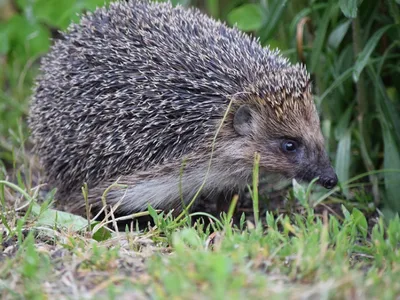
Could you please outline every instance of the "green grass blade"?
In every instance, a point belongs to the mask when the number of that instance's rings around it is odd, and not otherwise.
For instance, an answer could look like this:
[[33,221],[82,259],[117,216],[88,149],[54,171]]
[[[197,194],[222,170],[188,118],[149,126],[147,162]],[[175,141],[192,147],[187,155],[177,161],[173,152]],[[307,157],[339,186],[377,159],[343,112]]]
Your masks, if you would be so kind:
[[[384,168],[391,168],[400,169],[400,150],[395,143],[394,138],[391,132],[388,128],[383,128],[384,148]],[[384,174],[385,187],[387,194],[387,203],[390,208],[397,212],[400,212],[400,203],[399,199],[400,195],[400,173],[394,172],[388,172]]]
[[351,20],[346,20],[346,21],[337,26],[331,33],[329,36],[328,40],[328,44],[335,49],[337,49],[342,42],[349,29],[351,24]]
[[373,36],[370,38],[362,51],[359,55],[357,59],[354,68],[353,75],[353,79],[356,83],[358,81],[361,73],[367,64],[372,54],[383,34],[391,28],[394,26],[392,25],[388,25],[384,27],[375,32]]
[[229,24],[233,26],[236,25],[240,30],[247,31],[254,31],[259,29],[262,25],[262,21],[263,17],[260,5],[256,4],[245,4],[233,10],[229,13],[227,17]]
[[314,73],[317,67],[320,63],[320,58],[325,40],[327,35],[328,26],[331,19],[331,14],[336,10],[337,4],[334,0],[330,0],[328,5],[326,8],[321,20],[318,25],[315,41],[314,39],[313,44],[311,60],[311,73]]
[[272,4],[269,10],[268,17],[264,20],[265,24],[260,31],[260,38],[262,43],[264,44],[270,37],[276,27],[281,20],[283,12],[284,12],[287,5],[288,0],[275,0]]
[[340,8],[344,15],[348,18],[356,18],[357,16],[359,0],[340,0],[339,3]]
[[398,110],[389,98],[383,82],[382,81],[381,77],[376,74],[375,70],[371,67],[368,68],[368,73],[371,79],[375,83],[377,93],[376,98],[376,104],[382,126],[387,128],[391,128],[394,135],[394,140],[397,144],[398,147],[400,147],[400,113]]
[[[346,182],[349,178],[351,159],[351,131],[349,128],[340,138],[337,149],[335,169],[337,173],[340,182]],[[346,187],[343,192],[348,196],[348,189]]]

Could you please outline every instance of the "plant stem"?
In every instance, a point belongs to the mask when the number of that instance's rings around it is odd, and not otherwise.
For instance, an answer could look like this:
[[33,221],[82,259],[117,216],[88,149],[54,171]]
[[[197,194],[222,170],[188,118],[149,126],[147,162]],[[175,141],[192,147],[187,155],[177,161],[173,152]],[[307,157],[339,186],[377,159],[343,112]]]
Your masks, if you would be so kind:
[[258,189],[259,181],[259,169],[260,155],[259,153],[255,153],[254,159],[253,178],[253,197],[252,195],[253,204],[254,218],[255,226],[258,227],[259,225],[259,193]]

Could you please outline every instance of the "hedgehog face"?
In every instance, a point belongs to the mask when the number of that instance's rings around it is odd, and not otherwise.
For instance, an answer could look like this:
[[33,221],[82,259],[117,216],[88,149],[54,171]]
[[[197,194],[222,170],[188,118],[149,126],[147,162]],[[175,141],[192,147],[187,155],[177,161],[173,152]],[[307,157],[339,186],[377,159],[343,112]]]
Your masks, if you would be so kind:
[[281,174],[289,178],[295,178],[299,180],[311,181],[314,178],[318,177],[318,183],[327,188],[332,189],[337,183],[337,177],[333,168],[324,149],[324,140],[320,130],[319,118],[314,105],[310,101],[311,105],[298,106],[302,111],[291,110],[284,112],[284,118],[277,118],[276,114],[276,110],[268,106],[251,106],[246,104],[239,107],[236,112],[233,119],[233,127],[235,131],[243,140],[243,144],[250,145],[251,151],[261,153],[260,166],[267,172],[272,172]]

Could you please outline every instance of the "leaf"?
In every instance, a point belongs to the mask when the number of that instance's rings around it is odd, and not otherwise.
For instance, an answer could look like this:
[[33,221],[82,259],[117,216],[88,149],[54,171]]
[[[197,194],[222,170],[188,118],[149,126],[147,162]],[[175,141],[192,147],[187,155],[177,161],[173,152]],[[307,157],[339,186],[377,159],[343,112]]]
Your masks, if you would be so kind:
[[350,213],[342,203],[341,207],[343,214],[345,218],[345,220],[350,221],[351,219],[351,215]]
[[376,47],[383,34],[389,29],[393,27],[395,25],[388,25],[384,27],[375,32],[371,38],[368,41],[363,50],[359,55],[357,58],[354,68],[353,73],[353,81],[358,82],[361,73],[367,64],[370,58],[372,53]]
[[34,14],[36,15],[37,19],[45,22],[48,24],[61,29],[65,29],[69,24],[74,16],[82,10],[76,3],[76,1],[64,0],[36,0],[34,6]]
[[389,221],[389,223],[387,231],[388,239],[393,249],[397,249],[400,242],[400,219],[398,213],[393,219]]
[[344,22],[336,27],[331,33],[328,39],[328,43],[332,48],[337,49],[343,40],[343,39],[347,33],[351,23],[351,20],[348,20]]
[[10,43],[13,50],[13,54],[20,58],[24,58],[28,59],[43,53],[47,52],[50,45],[50,34],[48,30],[43,26],[39,24],[35,23],[31,23],[26,19],[19,15],[15,15],[10,19],[9,24]]
[[7,23],[3,24],[0,23],[0,54],[6,54],[9,50],[10,49],[9,44],[9,30],[8,25]]
[[278,23],[278,22],[282,20],[282,15],[287,4],[288,0],[275,0],[270,7],[268,15],[265,19],[264,24],[263,24],[260,36],[262,43],[266,42],[271,36]]
[[301,203],[303,207],[307,207],[309,206],[307,201],[306,192],[305,188],[301,185],[294,179],[292,181],[293,189],[293,193],[296,199]]
[[382,130],[384,151],[383,168],[389,170],[383,174],[386,192],[386,196],[385,200],[388,207],[397,212],[400,212],[400,203],[399,199],[400,191],[400,185],[398,184],[400,181],[400,114],[389,98],[387,92],[380,76],[378,76],[372,66],[368,66],[368,73],[372,81],[376,87],[376,92],[375,101]]
[[326,97],[334,90],[346,81],[351,76],[353,69],[351,68],[344,72],[338,77],[335,80],[325,91],[321,96],[317,98],[317,101],[318,105],[322,105],[321,104]]
[[350,104],[346,110],[342,115],[339,120],[337,125],[335,129],[335,138],[338,140],[342,139],[342,137],[346,134],[349,129],[349,127],[350,119],[354,110],[353,107],[355,105],[351,104]]
[[291,22],[290,27],[290,31],[293,36],[295,35],[297,30],[297,26],[301,19],[302,19],[308,16],[313,13],[315,13],[319,10],[320,10],[324,9],[327,5],[327,3],[315,3],[315,1],[312,5],[303,9],[297,13]]
[[36,22],[39,20],[57,28],[64,29],[73,21],[77,21],[80,19],[76,16],[86,10],[93,11],[97,7],[103,6],[111,1],[107,0],[108,1],[100,0],[83,0],[79,1],[75,0],[38,0],[34,1],[26,0],[17,0],[19,6],[25,13],[24,15],[32,22]]
[[[100,227],[98,230],[93,233],[92,238],[97,241],[100,242],[100,241],[104,241],[111,238],[112,236],[110,231],[103,227]],[[94,228],[99,222],[95,222],[91,224],[91,229],[93,230]]]
[[398,110],[394,104],[390,99],[388,95],[381,77],[377,75],[371,65],[368,69],[368,73],[372,81],[376,87],[376,91],[375,102],[378,109],[379,117],[381,124],[383,130],[387,130],[392,132],[394,141],[400,149],[400,114]]
[[245,4],[233,10],[228,14],[227,19],[230,25],[236,25],[240,30],[247,31],[254,31],[260,29],[262,22],[262,10],[260,5],[256,4]]
[[340,0],[339,3],[339,5],[344,15],[348,18],[356,18],[357,16],[359,1],[360,0]]
[[180,5],[186,7],[188,7],[189,6],[191,1],[189,0],[171,0],[171,4],[174,6]]
[[[110,2],[110,0],[84,0],[82,5],[84,8],[89,10],[92,11],[98,7],[103,7],[104,5],[108,5]],[[185,2],[189,2],[187,1],[179,1],[180,3]],[[77,5],[80,2],[82,1],[77,1]]]
[[199,237],[197,232],[192,228],[185,228],[181,230],[181,231],[173,233],[172,238],[172,242],[174,249],[178,252],[176,253],[181,253],[185,251],[186,250],[188,246],[195,249],[201,249],[202,247],[202,243],[200,237]]
[[386,199],[387,205],[393,210],[400,213],[400,203],[399,199],[400,191],[400,185],[398,184],[400,181],[400,114],[389,98],[381,78],[376,73],[372,66],[368,66],[368,73],[372,81],[376,87],[376,92],[375,101],[379,116],[382,131],[384,148],[384,160],[383,165],[384,169],[388,169],[388,171],[384,173],[384,180],[386,192]]
[[[84,218],[80,216],[61,211],[56,210],[48,207],[49,202],[45,203],[40,206],[34,202],[32,209],[32,213],[38,217],[35,224],[38,225],[53,227],[61,227],[70,229],[76,231],[80,231],[88,227],[88,221]],[[111,238],[111,233],[105,227],[101,227],[93,232],[92,238],[97,241],[103,241]],[[90,225],[92,232],[95,228],[95,226],[100,222],[92,222]]]
[[43,225],[52,227],[56,226],[68,228],[76,231],[84,229],[88,225],[88,221],[80,216],[74,215],[69,213],[48,208],[42,210],[40,206],[35,203],[32,208],[32,213],[38,216],[37,225]]
[[366,238],[368,230],[368,223],[365,216],[364,215],[361,211],[356,208],[353,208],[352,212],[352,216],[354,224],[356,225],[358,229],[362,234],[364,238]]
[[314,40],[312,49],[311,64],[311,73],[315,72],[317,66],[320,66],[320,56],[322,52],[323,45],[325,40],[328,28],[329,23],[331,19],[331,15],[335,10],[335,8],[337,4],[334,0],[330,0],[328,5],[324,13],[321,21],[319,22],[315,40]]
[[400,195],[400,150],[397,146],[391,133],[387,128],[383,128],[384,150],[384,169],[392,170],[384,173],[384,179],[385,187],[387,194],[387,205],[397,212],[400,212],[400,203],[399,199]]
[[[340,182],[346,182],[349,178],[351,151],[351,129],[347,129],[347,130],[340,138],[337,148],[336,160],[336,164],[335,169],[338,176]],[[347,188],[344,192],[346,195],[348,192]]]
[[152,218],[155,224],[158,224],[159,218],[159,216],[156,210],[150,205],[148,205],[148,210],[149,214]]
[[205,2],[207,9],[208,13],[215,18],[217,18],[219,15],[220,8],[219,7],[219,1],[217,0],[206,0]]

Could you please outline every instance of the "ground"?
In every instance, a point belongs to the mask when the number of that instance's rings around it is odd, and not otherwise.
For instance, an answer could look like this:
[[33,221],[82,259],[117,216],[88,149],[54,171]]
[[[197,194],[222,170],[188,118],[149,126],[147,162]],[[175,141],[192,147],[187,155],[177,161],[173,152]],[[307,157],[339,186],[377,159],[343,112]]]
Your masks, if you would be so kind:
[[[358,202],[345,204],[340,198],[340,188],[328,193],[317,188],[309,195],[306,188],[294,182],[294,189],[273,192],[259,189],[270,196],[257,200],[254,191],[237,204],[234,200],[228,213],[217,218],[205,212],[201,215],[208,220],[205,224],[202,219],[191,221],[188,214],[173,218],[150,208],[148,213],[155,222],[140,230],[133,227],[123,230],[112,225],[106,226],[99,222],[89,225],[87,219],[54,210],[51,205],[52,197],[50,192],[49,200],[42,203],[37,189],[30,190],[22,185],[23,179],[18,185],[7,181],[1,181],[2,207],[0,274],[0,293],[3,299],[40,299],[55,298],[80,299],[84,298],[161,299],[263,299],[267,298],[278,299],[394,299],[400,296],[400,250],[400,221],[398,217],[388,221],[381,218],[377,210],[368,211]],[[260,216],[253,214],[252,205],[260,206]],[[363,208],[364,213],[356,207]]]

